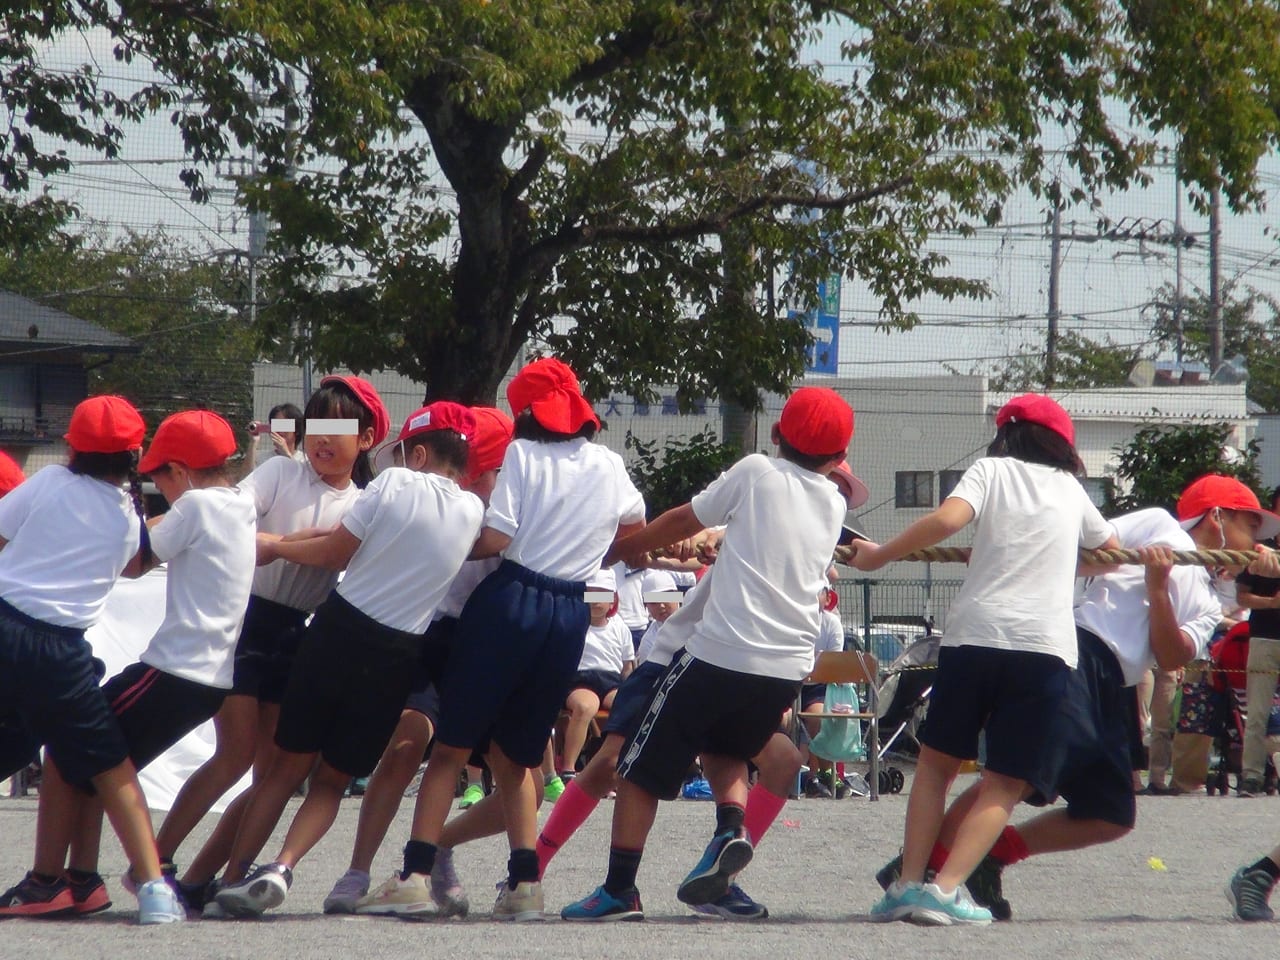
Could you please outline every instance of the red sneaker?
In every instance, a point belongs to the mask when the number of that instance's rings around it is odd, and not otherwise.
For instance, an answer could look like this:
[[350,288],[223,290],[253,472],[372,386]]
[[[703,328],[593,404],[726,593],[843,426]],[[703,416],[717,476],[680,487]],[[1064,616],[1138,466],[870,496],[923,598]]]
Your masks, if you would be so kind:
[[112,905],[102,875],[95,873],[85,875],[78,879],[68,874],[66,878],[71,891],[74,903],[74,911],[76,915],[85,915],[99,912],[109,909]]
[[39,882],[29,872],[21,882],[0,895],[0,918],[17,917],[52,917],[63,916],[75,912],[76,906],[71,889],[64,879],[60,878],[49,884]]

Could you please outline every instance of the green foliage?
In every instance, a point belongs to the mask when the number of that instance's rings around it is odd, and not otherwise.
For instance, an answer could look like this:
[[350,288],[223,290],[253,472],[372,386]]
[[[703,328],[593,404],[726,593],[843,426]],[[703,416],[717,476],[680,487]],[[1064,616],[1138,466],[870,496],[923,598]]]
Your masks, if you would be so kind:
[[99,231],[76,234],[66,233],[66,221],[55,217],[45,221],[43,230],[30,232],[21,248],[0,247],[0,289],[7,289],[131,338],[141,349],[137,354],[119,354],[90,372],[90,391],[123,394],[138,406],[152,430],[168,414],[200,405],[224,415],[238,431],[252,419],[252,365],[256,355],[254,334],[236,305],[244,300],[243,277],[236,267],[215,259],[204,259],[162,231],[110,241]]
[[732,445],[719,442],[714,431],[709,428],[684,440],[669,435],[660,450],[658,440],[647,442],[628,431],[625,442],[626,449],[635,450],[635,457],[629,466],[629,474],[644,497],[648,516],[652,519],[668,509],[686,503],[739,458],[739,451]]
[[[927,243],[932,234],[997,222],[1005,199],[1016,189],[1080,199],[1142,180],[1159,132],[1177,134],[1182,175],[1202,192],[1219,182],[1233,207],[1260,200],[1253,165],[1278,139],[1280,11],[1268,0],[1074,0],[910,0],[902,3],[747,0],[710,4],[676,0],[444,0],[429,4],[372,0],[258,0],[248,3],[71,0],[54,6],[19,0],[0,15],[0,61],[17,136],[0,134],[0,172],[65,162],[36,143],[77,143],[112,153],[121,141],[117,120],[138,112],[168,112],[193,162],[182,178],[200,199],[208,163],[253,148],[266,174],[242,185],[243,199],[277,223],[268,282],[276,301],[261,314],[268,341],[361,369],[388,366],[427,382],[431,394],[487,402],[521,346],[532,339],[566,356],[594,394],[609,387],[644,396],[652,383],[673,383],[682,399],[707,396],[755,407],[761,390],[783,390],[801,370],[806,333],[753,294],[794,265],[777,302],[802,306],[814,298],[818,279],[839,269],[866,284],[887,327],[910,327],[920,296],[982,297],[986,285],[954,275]],[[96,67],[64,76],[39,71],[33,51],[50,38],[95,27],[110,32],[118,60],[146,59],[162,76],[124,99],[104,97]],[[840,63],[815,65],[812,44],[823,35],[844,38]],[[821,172],[818,184],[795,167],[801,158]]]
[[[1094,387],[1118,387],[1126,384],[1129,373],[1142,354],[1141,346],[1117,344],[1109,335],[1101,343],[1069,330],[1058,338],[1054,389],[1067,390]],[[1012,357],[989,378],[989,385],[992,390],[1014,392],[1043,390],[1045,386],[1045,363],[1043,354],[1031,355],[1024,354]]]
[[1257,463],[1258,443],[1250,441],[1241,458],[1227,448],[1232,430],[1230,423],[1169,426],[1146,425],[1140,428],[1129,443],[1117,449],[1119,463],[1116,472],[1117,479],[1129,485],[1129,493],[1110,497],[1106,507],[1107,512],[1124,512],[1152,506],[1173,510],[1182,491],[1192,481],[1205,473],[1220,473],[1237,477],[1257,492],[1261,491],[1261,478]]

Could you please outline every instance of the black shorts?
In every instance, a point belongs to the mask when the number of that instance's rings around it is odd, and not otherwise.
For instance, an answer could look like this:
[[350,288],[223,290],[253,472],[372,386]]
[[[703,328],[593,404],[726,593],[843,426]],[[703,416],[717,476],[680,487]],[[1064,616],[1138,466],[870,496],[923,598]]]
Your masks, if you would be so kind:
[[977,759],[979,733],[986,731],[986,768],[997,774],[1034,783],[1046,750],[1050,749],[1054,728],[1073,670],[1061,659],[1050,654],[965,645],[941,648],[936,678],[927,713],[919,737],[921,743],[950,756],[962,759]]
[[305,630],[308,613],[251,594],[234,655],[234,670],[231,694],[250,696],[262,702],[278,704],[282,702],[292,666]]
[[617,769],[618,775],[661,799],[675,799],[692,762],[701,753],[712,753],[746,761],[757,755],[778,729],[782,713],[793,705],[801,682],[728,670],[700,661],[687,652],[676,659],[650,698],[640,725],[622,748]]
[[634,651],[638,652],[641,641],[647,629],[647,623],[646,626],[637,628],[629,628],[633,644]]
[[570,682],[570,692],[577,689],[585,689],[590,691],[602,700],[611,692],[618,689],[623,679],[620,673],[611,671],[599,670],[586,670],[575,673]]
[[602,729],[602,735],[615,734],[628,738],[634,733],[644,715],[650,698],[668,670],[668,665],[646,661],[635,668],[618,688],[608,717]]
[[405,702],[404,709],[421,713],[430,721],[433,731],[438,727],[440,714],[440,698],[437,685],[441,682],[456,631],[457,618],[441,617],[430,624],[424,637],[422,655],[415,671],[412,690]]
[[459,618],[458,632],[441,687],[441,721],[437,736],[439,743],[458,748],[476,749],[488,740],[514,762],[532,769],[540,766],[549,736],[569,691],[569,683],[580,662],[589,623],[589,609],[584,599],[585,583],[550,578],[506,559],[470,595]]
[[121,727],[135,768],[141,770],[188,733],[215,715],[228,691],[166,673],[144,663],[134,663],[104,684],[102,690]]
[[5,714],[11,745],[3,752],[12,756],[24,754],[32,746],[46,745],[67,782],[80,785],[124,762],[129,754],[124,737],[99,685],[101,673],[81,630],[52,625],[28,616],[0,599],[0,713]]
[[367,617],[334,591],[317,611],[304,636],[281,707],[275,742],[283,750],[294,753],[318,753],[330,767],[354,777],[366,777],[374,770],[399,721],[421,660],[424,636],[395,630]]
[[801,689],[800,696],[800,701],[802,710],[807,709],[815,704],[821,705],[825,705],[826,690],[827,684],[804,684]]
[[1067,802],[1067,814],[1074,819],[1096,819],[1128,828],[1136,822],[1131,745],[1137,727],[1134,688],[1126,686],[1122,668],[1109,647],[1091,632],[1078,628],[1079,662],[1069,684],[1067,696],[1057,716],[1051,746],[1043,757],[1042,769],[1032,784],[1038,793],[1029,801],[1035,804],[1050,802],[1060,794]]

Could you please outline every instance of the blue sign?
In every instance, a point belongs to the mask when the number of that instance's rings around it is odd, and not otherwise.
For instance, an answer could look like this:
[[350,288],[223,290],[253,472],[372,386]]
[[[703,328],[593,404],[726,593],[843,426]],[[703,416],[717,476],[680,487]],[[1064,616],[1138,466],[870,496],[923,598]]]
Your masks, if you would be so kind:
[[836,375],[838,371],[839,315],[841,279],[837,273],[819,284],[818,295],[819,304],[818,309],[804,312],[791,310],[787,316],[802,323],[811,335],[811,341],[806,350],[806,373]]

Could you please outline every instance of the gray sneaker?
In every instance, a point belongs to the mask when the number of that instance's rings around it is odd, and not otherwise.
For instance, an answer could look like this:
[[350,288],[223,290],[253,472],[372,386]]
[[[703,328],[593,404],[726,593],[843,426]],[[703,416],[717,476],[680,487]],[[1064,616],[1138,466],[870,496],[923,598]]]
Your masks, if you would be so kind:
[[1274,918],[1274,914],[1267,901],[1275,882],[1265,870],[1240,867],[1230,879],[1226,893],[1233,906],[1235,917],[1243,921],[1269,921]]
[[452,848],[439,847],[430,876],[430,889],[431,897],[437,909],[437,915],[442,918],[454,917],[465,918],[469,911],[469,900],[454,867]]

